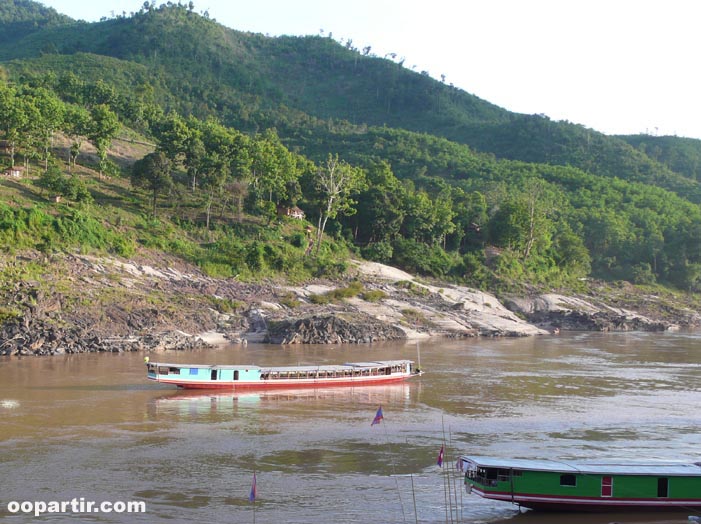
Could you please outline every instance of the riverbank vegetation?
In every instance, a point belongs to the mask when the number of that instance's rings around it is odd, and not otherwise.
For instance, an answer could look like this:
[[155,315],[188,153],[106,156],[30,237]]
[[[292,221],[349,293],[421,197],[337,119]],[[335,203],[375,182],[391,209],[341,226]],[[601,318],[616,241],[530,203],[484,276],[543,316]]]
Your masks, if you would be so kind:
[[29,11],[4,13],[3,24],[8,28],[34,17],[37,24],[0,42],[3,73],[0,82],[0,135],[5,149],[0,161],[7,170],[0,187],[0,247],[9,252],[31,247],[46,253],[65,250],[100,251],[130,259],[143,248],[177,255],[213,276],[255,280],[281,277],[295,281],[343,274],[350,256],[391,264],[415,273],[486,289],[515,290],[524,286],[577,288],[588,277],[696,291],[701,287],[701,194],[694,159],[701,158],[699,141],[618,138],[541,116],[515,115],[404,66],[397,58],[383,59],[328,37],[272,38],[228,30],[190,6],[145,4],[139,12],[92,24],[64,19],[30,1],[14,2]]

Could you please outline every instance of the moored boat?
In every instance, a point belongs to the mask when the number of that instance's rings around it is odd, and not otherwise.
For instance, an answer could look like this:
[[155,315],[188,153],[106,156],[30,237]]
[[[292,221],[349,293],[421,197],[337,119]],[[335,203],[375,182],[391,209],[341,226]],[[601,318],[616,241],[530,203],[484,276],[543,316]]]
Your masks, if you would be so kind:
[[370,362],[348,363],[341,365],[318,365],[275,367],[264,367],[252,365],[212,365],[178,364],[150,362],[147,360],[147,378],[158,382],[175,385],[181,388],[192,389],[259,389],[344,386],[383,384],[402,381],[422,373],[411,360],[394,360]]
[[641,461],[571,462],[547,460],[509,459],[481,456],[460,456],[457,466],[465,475],[464,480],[467,491],[488,499],[505,501],[531,509],[559,511],[686,511],[690,509],[701,509],[701,463]]

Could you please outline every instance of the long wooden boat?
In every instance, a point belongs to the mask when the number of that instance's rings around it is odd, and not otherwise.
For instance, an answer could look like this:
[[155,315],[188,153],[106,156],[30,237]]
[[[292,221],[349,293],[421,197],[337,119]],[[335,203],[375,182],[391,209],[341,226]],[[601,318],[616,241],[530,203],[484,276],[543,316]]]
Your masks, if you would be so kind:
[[178,364],[151,362],[147,361],[147,379],[189,389],[258,389],[291,388],[384,384],[402,381],[422,373],[411,360],[394,360],[370,362],[348,363],[341,365],[317,365],[278,367],[261,367],[253,365],[210,365]]
[[509,502],[524,507],[538,510],[569,511],[653,511],[661,510],[684,511],[701,509],[701,463],[608,461],[604,462],[581,462],[577,463],[546,460],[507,459],[482,456],[462,456],[458,459],[457,468],[465,473],[464,480],[467,491],[485,498]]

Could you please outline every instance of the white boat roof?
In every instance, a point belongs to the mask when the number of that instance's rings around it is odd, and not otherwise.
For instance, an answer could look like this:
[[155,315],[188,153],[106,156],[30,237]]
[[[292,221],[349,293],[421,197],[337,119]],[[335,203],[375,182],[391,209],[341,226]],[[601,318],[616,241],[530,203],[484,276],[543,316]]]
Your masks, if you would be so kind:
[[398,365],[402,365],[408,362],[414,363],[409,360],[390,360],[384,361],[349,363],[333,365],[314,365],[314,364],[294,366],[269,366],[263,367],[255,365],[230,365],[214,364],[210,365],[179,363],[171,363],[149,362],[150,365],[162,367],[189,368],[248,370],[280,371],[289,372],[320,371],[342,371],[352,369],[377,368]]
[[408,362],[414,362],[409,360],[389,360],[385,361],[360,362],[354,363],[345,363],[344,366],[361,367],[383,367],[397,365],[402,365]]
[[633,461],[622,459],[610,459],[599,461],[589,461],[575,462],[541,459],[531,459],[503,458],[487,456],[461,456],[460,460],[464,462],[471,462],[481,467],[493,468],[560,472],[571,473],[640,475],[689,476],[701,476],[701,463],[691,463],[668,461]]
[[161,367],[190,368],[207,369],[211,369],[215,368],[220,369],[257,370],[262,368],[256,365],[231,365],[213,364],[209,365],[205,364],[172,363],[154,362],[149,362],[148,365],[153,365]]

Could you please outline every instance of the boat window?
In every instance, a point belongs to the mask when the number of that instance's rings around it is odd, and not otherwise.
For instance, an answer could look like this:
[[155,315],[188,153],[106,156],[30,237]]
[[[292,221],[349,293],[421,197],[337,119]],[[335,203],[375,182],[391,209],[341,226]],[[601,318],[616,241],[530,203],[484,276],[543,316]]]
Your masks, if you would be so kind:
[[669,497],[669,479],[665,477],[657,478],[658,482],[657,497],[664,498]]
[[498,471],[498,475],[497,480],[502,481],[508,481],[510,478],[510,470],[506,469],[499,469]]
[[190,368],[189,371],[189,375],[197,375],[198,373],[198,369],[196,368]]
[[217,380],[217,371],[218,370],[215,369],[211,370],[211,380]]
[[168,371],[169,369],[170,368],[161,366],[161,367],[158,368],[158,374],[163,375],[168,375]]
[[180,374],[180,368],[174,367],[170,367],[168,371],[169,374],[173,374],[178,375]]
[[560,485],[563,486],[571,486],[576,487],[576,476],[572,474],[564,474],[560,476]]
[[239,370],[235,370],[234,373],[233,379],[235,380],[239,380]]

